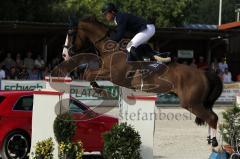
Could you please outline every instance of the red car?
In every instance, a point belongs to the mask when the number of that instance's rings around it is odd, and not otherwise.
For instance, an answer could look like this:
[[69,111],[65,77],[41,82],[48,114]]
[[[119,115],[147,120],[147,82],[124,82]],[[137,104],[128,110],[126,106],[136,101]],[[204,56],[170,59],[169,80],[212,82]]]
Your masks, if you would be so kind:
[[[1,155],[3,159],[14,158],[25,158],[28,153],[30,149],[31,137],[32,114],[33,102],[33,97],[34,91],[1,91],[0,94],[0,145]],[[76,119],[77,129],[73,140],[81,140],[83,144],[85,152],[101,151],[101,152],[103,148],[103,143],[102,134],[107,131],[111,129],[113,125],[118,123],[118,119],[110,116],[106,115],[99,114],[90,109],[89,107],[75,99],[71,97],[70,101],[69,110],[72,114],[73,118]],[[82,120],[87,114],[91,114],[91,118],[88,120]]]

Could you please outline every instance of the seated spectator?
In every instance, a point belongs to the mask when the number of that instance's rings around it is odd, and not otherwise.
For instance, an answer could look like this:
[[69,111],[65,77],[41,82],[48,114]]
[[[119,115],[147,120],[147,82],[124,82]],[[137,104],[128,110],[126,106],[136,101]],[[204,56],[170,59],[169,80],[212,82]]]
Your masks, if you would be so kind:
[[193,58],[190,64],[191,67],[197,68],[196,60]]
[[3,64],[4,66],[5,64],[6,69],[9,70],[14,66],[16,65],[15,61],[13,60],[11,56],[12,56],[11,53],[7,53],[7,57],[4,59]]
[[6,77],[6,73],[3,65],[0,65],[0,80],[3,79],[7,78]]
[[197,65],[199,69],[207,70],[208,69],[208,65],[205,60],[203,56],[200,56],[199,59],[199,61]]
[[17,53],[16,58],[16,67],[20,69],[23,67],[23,61],[22,61],[20,53]]
[[223,83],[231,83],[232,81],[232,77],[231,72],[229,72],[228,68],[225,68],[225,70],[223,74],[222,75]]
[[239,81],[240,81],[240,75],[239,73],[236,77],[236,80]]
[[33,70],[29,72],[29,80],[40,80],[41,78],[41,76],[39,70],[35,67],[32,69]]
[[216,58],[214,58],[213,62],[211,64],[210,71],[215,72],[217,72],[218,68],[219,70],[218,63],[218,62]]
[[17,74],[16,68],[17,67],[13,66],[9,69],[11,70],[7,73],[7,79],[15,80],[19,78],[17,78],[18,72]]
[[45,77],[50,75],[50,71],[49,67],[45,67],[42,73],[42,77],[44,80]]
[[42,59],[40,55],[39,56],[38,54],[37,59],[35,59],[34,66],[39,69],[43,69],[45,65],[45,63],[43,59]]
[[224,58],[221,58],[221,60],[218,64],[218,66],[221,72],[224,73],[226,68],[228,68],[228,64],[226,62]]
[[33,66],[34,68],[34,60],[32,58],[32,52],[29,51],[27,54],[27,56],[24,60],[24,66],[26,66],[26,67],[29,71],[32,70]]
[[60,63],[60,58],[59,57],[55,57],[52,61],[51,66],[54,67]]
[[18,75],[18,79],[25,80],[29,79],[29,74],[26,67],[24,65]]

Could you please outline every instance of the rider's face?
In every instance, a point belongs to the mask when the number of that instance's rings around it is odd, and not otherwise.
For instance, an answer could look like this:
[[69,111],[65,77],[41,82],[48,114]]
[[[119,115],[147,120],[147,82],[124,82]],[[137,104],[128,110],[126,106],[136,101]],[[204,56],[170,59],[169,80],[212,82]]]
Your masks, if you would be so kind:
[[104,14],[105,17],[107,21],[113,21],[114,17],[114,14],[112,12],[108,12]]

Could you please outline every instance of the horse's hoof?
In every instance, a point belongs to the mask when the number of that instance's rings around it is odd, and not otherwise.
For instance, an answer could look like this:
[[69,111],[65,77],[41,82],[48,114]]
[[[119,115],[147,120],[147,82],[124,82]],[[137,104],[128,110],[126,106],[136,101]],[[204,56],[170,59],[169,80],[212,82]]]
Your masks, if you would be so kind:
[[216,137],[213,137],[212,140],[212,147],[217,147],[218,145],[218,143]]
[[212,142],[211,141],[211,136],[209,136],[208,135],[207,140],[209,146]]

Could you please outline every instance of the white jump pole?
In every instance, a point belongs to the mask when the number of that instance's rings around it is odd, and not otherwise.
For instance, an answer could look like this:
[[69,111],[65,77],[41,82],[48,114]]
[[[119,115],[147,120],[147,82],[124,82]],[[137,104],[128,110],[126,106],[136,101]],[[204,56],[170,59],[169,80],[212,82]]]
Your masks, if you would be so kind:
[[[54,80],[50,79],[50,82],[47,82],[47,89],[37,90],[34,93],[33,99],[32,124],[32,130],[31,149],[31,153],[29,154],[32,154],[35,150],[35,147],[37,142],[45,140],[51,137],[53,139],[54,147],[53,158],[58,158],[58,146],[57,142],[55,138],[53,127],[54,121],[57,115],[62,113],[68,110],[69,103],[69,100],[63,100],[65,99],[69,99],[70,85],[66,84],[72,80],[66,79],[68,80],[54,78],[52,79]],[[33,157],[30,155],[30,159],[31,158]]]
[[240,107],[240,93],[237,93],[236,96],[236,106],[239,107]]
[[130,89],[124,88],[121,89],[120,98],[120,115],[119,119],[120,123],[125,122],[128,124],[132,125],[139,133],[140,134],[142,143],[141,148],[141,154],[143,159],[153,159],[153,145],[155,126],[155,102],[157,98],[156,94],[152,94],[140,91],[134,91]]

